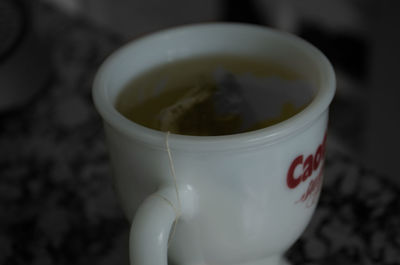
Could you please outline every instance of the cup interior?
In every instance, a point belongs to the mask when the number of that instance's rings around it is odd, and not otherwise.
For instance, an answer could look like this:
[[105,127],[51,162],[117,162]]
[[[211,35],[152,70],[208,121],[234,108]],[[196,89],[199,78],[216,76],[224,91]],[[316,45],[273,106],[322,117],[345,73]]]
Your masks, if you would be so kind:
[[[121,91],[131,80],[157,66],[168,63],[192,57],[215,54],[232,54],[257,58],[261,60],[276,62],[281,66],[295,73],[314,87],[311,103],[303,110],[290,119],[273,126],[253,132],[243,133],[240,137],[250,136],[241,142],[257,138],[273,138],[279,135],[287,134],[310,122],[326,110],[334,95],[335,85],[334,73],[331,64],[321,52],[310,44],[293,35],[262,27],[243,24],[217,23],[211,23],[179,27],[155,33],[129,43],[114,53],[104,62],[95,79],[93,90],[94,100],[97,108],[107,123],[129,134],[139,133],[143,139],[158,138],[163,137],[164,133],[146,128],[124,118],[115,108],[117,98]],[[179,141],[193,140],[191,136],[173,135]],[[217,136],[218,141],[240,136]],[[217,139],[211,136],[202,139],[201,141],[213,141]]]

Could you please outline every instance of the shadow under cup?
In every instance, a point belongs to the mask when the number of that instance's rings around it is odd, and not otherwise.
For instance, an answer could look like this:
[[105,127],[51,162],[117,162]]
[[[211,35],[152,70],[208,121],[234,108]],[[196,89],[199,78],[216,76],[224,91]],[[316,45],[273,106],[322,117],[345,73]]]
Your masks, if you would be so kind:
[[[333,69],[324,55],[311,45],[295,36],[262,27],[239,24],[212,23],[180,27],[144,37],[126,45],[109,57],[98,71],[93,88],[93,96],[96,107],[104,121],[116,189],[122,207],[129,220],[133,220],[130,243],[131,264],[146,264],[150,265],[167,264],[167,251],[171,259],[180,264],[279,264],[282,254],[300,235],[311,218],[319,192],[323,169],[323,157],[328,117],[328,107],[335,92],[335,79]],[[147,128],[128,120],[116,110],[115,106],[119,93],[132,79],[161,64],[210,54],[233,54],[277,62],[311,84],[315,89],[311,102],[301,111],[292,117],[270,127],[243,133],[220,136],[192,136],[172,134],[168,136],[163,132]],[[146,240],[158,228],[165,233],[169,232],[176,217],[176,209],[181,215],[168,250],[168,233],[167,240]],[[166,140],[172,154],[176,175],[171,177],[171,161],[167,151]],[[153,209],[163,208],[166,215],[160,216]],[[166,220],[167,224],[154,224],[153,219]],[[307,203],[308,196],[313,196],[314,204]],[[306,194],[311,187],[313,194]]]

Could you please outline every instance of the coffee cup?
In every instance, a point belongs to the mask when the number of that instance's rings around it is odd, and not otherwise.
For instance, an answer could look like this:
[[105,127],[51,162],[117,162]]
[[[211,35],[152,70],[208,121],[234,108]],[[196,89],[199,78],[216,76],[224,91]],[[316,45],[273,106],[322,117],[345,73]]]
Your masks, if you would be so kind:
[[[95,105],[103,120],[113,173],[115,190],[123,210],[131,224],[129,248],[131,265],[166,265],[169,260],[175,264],[236,264],[245,265],[272,264],[288,264],[283,257],[285,252],[299,237],[312,217],[320,192],[322,183],[328,119],[328,108],[335,92],[335,78],[332,66],[323,54],[312,45],[293,35],[260,26],[230,23],[207,23],[179,27],[158,32],[130,42],[110,56],[99,69],[93,85],[93,96]],[[182,135],[154,130],[131,121],[116,110],[115,103],[124,86],[144,72],[162,63],[178,61],[189,57],[228,52],[240,55],[275,61],[295,72],[314,87],[313,95],[308,105],[294,116],[268,127],[248,132],[216,136],[204,136]]]

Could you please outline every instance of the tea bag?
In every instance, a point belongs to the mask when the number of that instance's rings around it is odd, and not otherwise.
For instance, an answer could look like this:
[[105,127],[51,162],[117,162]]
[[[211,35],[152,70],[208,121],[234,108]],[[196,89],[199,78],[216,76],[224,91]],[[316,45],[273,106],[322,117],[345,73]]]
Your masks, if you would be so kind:
[[310,102],[315,91],[309,84],[300,80],[286,80],[276,77],[257,77],[250,74],[235,75],[222,68],[217,68],[213,74],[215,84],[200,81],[182,97],[172,105],[162,110],[158,116],[160,130],[175,133],[198,135],[219,135],[243,132],[268,126],[288,118],[303,108]]
[[211,97],[212,93],[212,89],[203,85],[203,86],[199,84],[190,89],[183,97],[174,104],[160,111],[160,113],[158,116],[158,121],[160,130],[165,131],[169,131],[175,133],[179,133],[179,124],[182,118],[185,114],[189,110],[200,103]]
[[251,107],[244,94],[246,84],[240,84],[238,77],[222,68],[217,68],[214,74],[214,78],[217,84],[217,88],[218,88],[213,96],[213,100],[215,105],[215,110],[217,114],[222,115],[234,115],[239,116],[241,120],[240,131],[244,131],[252,124],[256,123],[254,112]]
[[[227,72],[222,69],[217,69],[214,73],[215,85],[208,82],[201,82],[201,80],[192,88],[179,100],[172,105],[160,111],[158,118],[159,126],[161,130],[179,133],[200,135],[221,134],[225,134],[241,130],[243,120],[245,120],[243,116],[248,112],[234,75]],[[251,118],[252,115],[245,115]]]

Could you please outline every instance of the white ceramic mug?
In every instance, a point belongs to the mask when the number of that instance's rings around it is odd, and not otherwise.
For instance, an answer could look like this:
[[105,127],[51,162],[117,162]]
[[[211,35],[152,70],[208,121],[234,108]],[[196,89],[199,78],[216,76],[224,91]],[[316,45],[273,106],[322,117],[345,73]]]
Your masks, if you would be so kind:
[[[130,253],[131,265],[166,265],[169,259],[175,263],[184,265],[225,264],[285,264],[283,254],[301,234],[312,216],[321,186],[329,105],[335,92],[335,77],[331,65],[322,53],[306,42],[292,35],[257,26],[238,24],[212,23],[186,26],[159,32],[131,42],[110,56],[101,67],[95,79],[93,90],[94,102],[104,121],[115,182],[115,187],[124,211],[132,224],[130,238]],[[116,98],[125,84],[145,71],[163,63],[199,55],[212,53],[228,53],[253,56],[263,59],[276,61],[294,71],[315,87],[314,96],[310,104],[298,114],[278,124],[262,129],[244,133],[221,136],[190,136],[171,134],[167,137],[166,133],[141,126],[125,118],[115,108]],[[175,170],[175,174],[171,174],[171,165]]]

